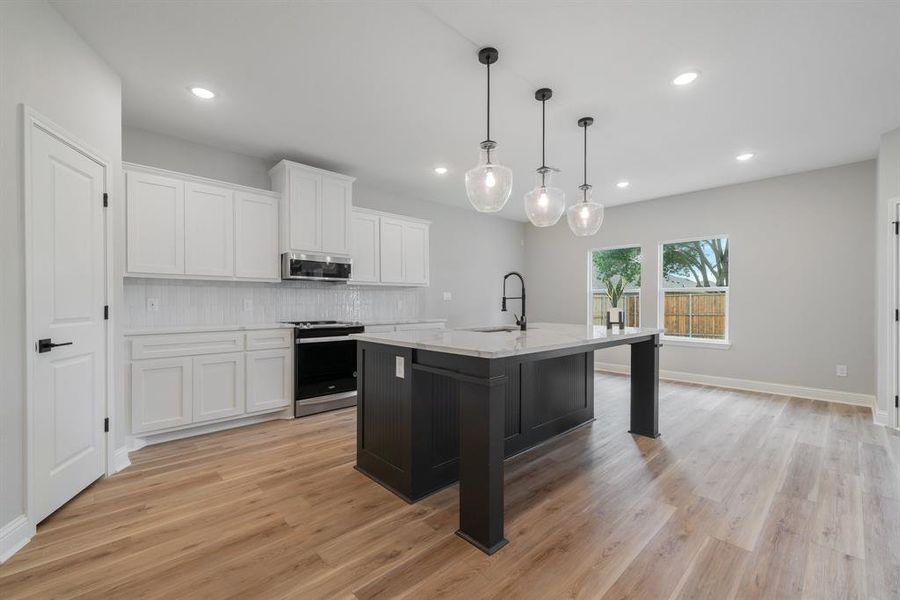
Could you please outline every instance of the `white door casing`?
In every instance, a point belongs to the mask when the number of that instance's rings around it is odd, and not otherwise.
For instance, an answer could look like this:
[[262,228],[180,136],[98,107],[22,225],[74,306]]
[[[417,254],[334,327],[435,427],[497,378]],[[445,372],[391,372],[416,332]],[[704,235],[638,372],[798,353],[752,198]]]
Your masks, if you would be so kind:
[[[107,447],[103,421],[107,415],[108,359],[108,333],[104,313],[107,295],[107,243],[103,196],[107,191],[108,165],[39,123],[38,117],[26,108],[26,181],[25,202],[26,224],[26,325],[29,374],[26,398],[27,416],[28,515],[33,524],[42,520],[96,479],[105,474]],[[43,338],[62,345],[39,354],[37,342]]]

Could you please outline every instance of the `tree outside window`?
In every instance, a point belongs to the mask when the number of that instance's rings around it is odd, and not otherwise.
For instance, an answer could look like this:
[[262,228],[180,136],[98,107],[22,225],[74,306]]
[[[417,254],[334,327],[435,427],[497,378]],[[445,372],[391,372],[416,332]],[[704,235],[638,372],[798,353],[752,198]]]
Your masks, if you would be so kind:
[[640,327],[641,250],[639,246],[596,250],[592,251],[591,302],[591,317],[593,325],[605,326],[610,305],[607,289],[608,282],[623,283],[624,291],[618,307],[624,309],[625,323],[627,327]]
[[727,340],[728,325],[729,245],[726,237],[712,238],[662,244],[662,283],[661,288],[665,335],[694,339]]

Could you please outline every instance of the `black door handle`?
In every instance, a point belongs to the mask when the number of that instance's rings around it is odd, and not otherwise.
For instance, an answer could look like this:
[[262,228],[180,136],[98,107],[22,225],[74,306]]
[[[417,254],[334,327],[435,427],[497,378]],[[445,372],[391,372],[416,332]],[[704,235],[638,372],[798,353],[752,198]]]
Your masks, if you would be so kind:
[[44,339],[39,339],[37,346],[38,353],[44,353],[49,352],[55,347],[72,345],[74,342],[58,343],[52,343],[52,341],[49,337]]

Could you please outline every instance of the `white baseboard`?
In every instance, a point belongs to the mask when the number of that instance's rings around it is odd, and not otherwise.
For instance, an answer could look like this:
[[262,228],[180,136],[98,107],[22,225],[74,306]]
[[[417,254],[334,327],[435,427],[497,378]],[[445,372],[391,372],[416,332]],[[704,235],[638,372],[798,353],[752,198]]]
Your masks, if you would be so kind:
[[36,527],[29,521],[25,515],[20,515],[0,528],[0,564],[5,562],[29,542],[36,532]]
[[890,422],[890,413],[887,411],[883,411],[876,409],[873,412],[873,418],[875,423],[887,427],[894,427]]
[[290,413],[292,419],[293,411],[292,407],[290,410],[282,409],[257,415],[253,415],[237,419],[207,424],[174,431],[131,438],[131,451],[145,446],[212,433],[278,419],[287,418],[285,414]]
[[[749,380],[665,370],[660,369],[660,379],[673,381],[700,384],[732,389],[780,395],[867,407],[871,409],[875,404],[875,396],[871,395],[840,391]],[[595,362],[595,370],[626,374],[630,373],[630,365],[625,365],[613,363]]]
[[129,455],[130,448],[126,445],[115,450],[113,454],[113,466],[112,473],[117,473],[131,465]]

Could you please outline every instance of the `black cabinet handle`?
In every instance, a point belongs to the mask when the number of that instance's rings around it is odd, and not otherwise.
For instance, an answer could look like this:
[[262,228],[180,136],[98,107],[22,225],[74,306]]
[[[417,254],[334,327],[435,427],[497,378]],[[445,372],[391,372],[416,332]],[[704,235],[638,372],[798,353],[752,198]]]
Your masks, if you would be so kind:
[[49,352],[55,347],[72,345],[74,342],[56,343],[52,343],[52,339],[48,338],[39,339],[37,345],[37,349],[38,353],[44,353]]

